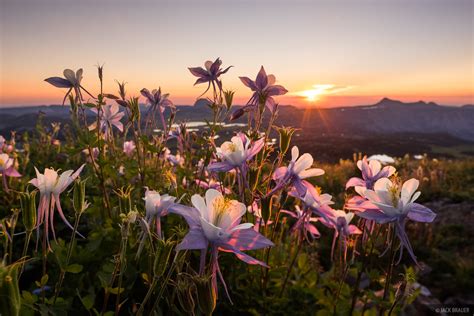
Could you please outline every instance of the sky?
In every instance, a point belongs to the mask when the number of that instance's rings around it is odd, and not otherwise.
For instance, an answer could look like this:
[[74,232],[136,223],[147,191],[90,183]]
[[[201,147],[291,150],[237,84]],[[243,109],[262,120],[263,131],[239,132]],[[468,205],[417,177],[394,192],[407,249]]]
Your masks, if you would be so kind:
[[199,0],[148,1],[140,0],[96,0],[92,1],[64,0],[0,0],[0,106],[13,106],[61,103],[65,91],[54,87],[43,81],[47,77],[60,76],[65,68],[84,69],[83,85],[91,92],[98,94],[97,64],[104,64],[105,91],[112,94],[117,90],[115,80],[126,81],[128,94],[138,96],[141,88],[162,88],[175,104],[192,104],[206,87],[202,85],[193,86],[195,79],[186,67],[202,66],[206,60],[222,59],[224,66],[235,66],[222,77],[225,88],[235,90],[237,103],[245,103],[252,93],[238,80],[239,75],[254,78],[262,65],[290,92],[276,100],[281,104],[318,107],[372,104],[384,97],[406,101],[426,100],[448,105],[460,105],[474,102],[474,0],[349,0],[344,1],[292,0],[227,0],[223,1]]

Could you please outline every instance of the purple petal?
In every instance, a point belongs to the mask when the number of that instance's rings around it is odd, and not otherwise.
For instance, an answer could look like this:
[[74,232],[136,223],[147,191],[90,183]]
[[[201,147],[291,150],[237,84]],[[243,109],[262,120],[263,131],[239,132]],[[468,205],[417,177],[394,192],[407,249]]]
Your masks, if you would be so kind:
[[268,268],[269,266],[263,262],[256,259],[242,252],[237,249],[230,246],[225,246],[223,247],[219,247],[219,250],[226,252],[231,252],[235,254],[239,259],[249,264],[256,265],[260,265]]
[[179,243],[176,247],[177,252],[178,251],[186,249],[190,250],[203,249],[207,249],[208,245],[208,242],[203,233],[202,229],[197,227],[193,227],[183,239],[180,244]]
[[253,143],[253,144],[248,152],[247,159],[248,160],[252,159],[263,147],[265,144],[265,140],[266,139],[262,138]]
[[226,162],[217,162],[215,163],[211,163],[207,168],[208,171],[213,172],[226,172],[231,170],[236,167]]
[[4,171],[5,175],[9,176],[10,177],[20,177],[22,176],[17,170],[12,167],[9,168]]
[[208,76],[208,74],[207,70],[206,70],[201,67],[191,67],[187,69],[195,76],[198,77],[203,77]]
[[433,211],[426,207],[422,205],[417,203],[413,203],[411,206],[407,216],[409,218],[414,221],[421,222],[431,222],[435,219],[436,215]]
[[56,87],[61,88],[72,88],[73,86],[73,84],[67,80],[63,78],[59,77],[51,77],[46,79],[45,80],[45,81]]
[[283,95],[287,93],[289,91],[282,86],[280,85],[274,85],[267,88],[266,91],[267,96],[272,96]]
[[259,90],[263,90],[268,84],[268,79],[265,71],[263,66],[261,66],[261,68],[258,74],[256,79],[255,84]]
[[178,204],[173,204],[168,208],[168,212],[171,213],[177,214],[183,217],[191,228],[200,227],[200,214],[198,210],[192,207],[185,206]]
[[262,235],[251,228],[245,229],[237,230],[232,233],[230,238],[227,244],[239,250],[252,250],[259,249],[275,245],[271,241]]
[[256,85],[250,78],[246,77],[239,77],[239,78],[244,85],[248,87],[253,91],[255,91],[257,90],[257,86]]
[[346,184],[346,190],[351,187],[357,186],[361,186],[365,187],[365,181],[363,179],[356,177],[352,177],[354,178],[350,178]]

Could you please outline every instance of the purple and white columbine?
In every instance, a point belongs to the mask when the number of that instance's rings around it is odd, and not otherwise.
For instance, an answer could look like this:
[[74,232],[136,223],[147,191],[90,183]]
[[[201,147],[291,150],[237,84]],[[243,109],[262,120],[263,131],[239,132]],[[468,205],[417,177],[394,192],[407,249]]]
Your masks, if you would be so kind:
[[224,69],[221,68],[222,62],[218,57],[214,62],[209,60],[205,62],[205,69],[201,67],[192,67],[188,68],[191,73],[198,78],[194,84],[195,85],[208,82],[208,86],[205,91],[201,95],[201,96],[205,94],[210,88],[211,84],[216,95],[217,91],[222,92],[222,81],[219,79],[220,75],[224,74],[233,66],[230,66]]
[[356,191],[370,202],[358,206],[358,216],[365,219],[374,221],[381,224],[388,223],[394,223],[396,232],[401,244],[400,255],[399,262],[402,258],[403,248],[406,248],[414,262],[418,264],[413,250],[404,228],[405,224],[408,219],[418,222],[428,223],[433,221],[437,215],[433,211],[422,205],[414,202],[420,196],[421,192],[417,191],[419,185],[419,181],[413,178],[408,180],[401,185],[386,178],[382,178],[375,183],[373,190],[367,189],[361,186],[355,187]]
[[308,186],[311,186],[305,179],[322,175],[325,173],[324,170],[317,168],[310,168],[313,164],[313,157],[308,153],[299,156],[299,150],[297,146],[293,146],[291,151],[292,159],[287,168],[285,166],[277,168],[272,177],[277,183],[276,187],[268,194],[270,195],[287,185],[292,185],[298,192],[299,196],[304,196]]
[[391,166],[386,166],[382,168],[381,163],[377,160],[373,160],[367,161],[367,157],[365,157],[357,162],[357,166],[362,174],[362,178],[354,177],[348,180],[346,184],[346,189],[351,187],[360,186],[364,187],[368,189],[372,189],[376,181],[382,178],[388,178],[396,172],[395,168]]
[[[99,128],[101,132],[103,132],[105,139],[109,139],[113,137],[112,132],[112,127],[114,126],[121,132],[123,132],[123,125],[120,120],[124,117],[124,112],[120,112],[119,105],[117,104],[113,104],[111,105],[102,105],[99,120]],[[89,130],[93,130],[97,128],[97,120],[89,126]],[[96,107],[90,110],[97,114],[98,111]]]
[[9,191],[7,183],[7,176],[10,177],[21,177],[21,175],[15,168],[15,160],[5,153],[0,153],[0,174],[2,178],[3,186],[5,191]]
[[219,171],[222,172],[227,172],[234,168],[242,171],[242,169],[247,161],[251,160],[264,146],[264,137],[252,143],[248,137],[243,133],[239,133],[230,139],[232,140],[224,142],[220,147],[216,148],[217,155],[221,160],[221,162],[212,163],[207,167],[208,171],[215,172]]
[[246,211],[246,206],[238,201],[225,198],[219,191],[212,189],[207,190],[204,198],[196,194],[192,196],[191,200],[193,207],[189,207],[176,204],[169,209],[170,212],[178,214],[184,217],[190,228],[188,233],[176,248],[178,250],[201,250],[201,256],[200,273],[204,272],[207,249],[210,247],[211,255],[211,268],[213,285],[217,293],[217,275],[219,275],[228,296],[228,294],[226,286],[218,264],[218,255],[219,251],[229,252],[233,253],[241,260],[249,264],[258,264],[264,266],[268,265],[244,253],[243,251],[263,248],[273,246],[272,242],[254,230],[252,223],[241,223],[241,219]]
[[236,110],[232,115],[232,119],[236,119],[242,115],[247,111],[256,107],[261,104],[266,106],[273,114],[276,110],[276,103],[273,97],[286,94],[288,91],[283,86],[279,85],[275,85],[276,77],[273,74],[267,75],[263,66],[261,68],[257,75],[256,79],[254,81],[247,77],[239,77],[243,84],[249,88],[253,91],[253,93],[246,106],[242,109]]

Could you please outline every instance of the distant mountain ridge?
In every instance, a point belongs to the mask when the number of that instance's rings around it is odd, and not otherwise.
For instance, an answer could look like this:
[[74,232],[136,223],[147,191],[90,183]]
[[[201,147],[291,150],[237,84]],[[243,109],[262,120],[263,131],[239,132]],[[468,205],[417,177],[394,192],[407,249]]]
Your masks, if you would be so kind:
[[[470,104],[458,107],[439,105],[433,102],[426,102],[422,101],[406,103],[388,98],[384,98],[377,103],[370,105],[350,106],[330,108],[299,108],[288,105],[279,107],[279,116],[276,123],[280,125],[291,126],[302,128],[307,132],[318,134],[332,134],[351,133],[355,135],[374,134],[414,133],[435,134],[444,133],[474,143],[474,105]],[[0,108],[0,134],[6,134],[10,130],[23,131],[34,127],[39,112],[45,113],[45,123],[57,121],[64,122],[69,120],[69,106],[37,106],[10,108]],[[210,117],[211,111],[204,100],[198,100],[195,106],[178,106],[177,121],[201,121]]]

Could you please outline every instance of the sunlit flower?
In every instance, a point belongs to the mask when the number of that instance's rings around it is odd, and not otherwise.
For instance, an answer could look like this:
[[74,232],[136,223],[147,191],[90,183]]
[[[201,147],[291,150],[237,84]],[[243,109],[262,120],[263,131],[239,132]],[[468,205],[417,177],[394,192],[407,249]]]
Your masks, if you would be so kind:
[[3,186],[6,191],[8,191],[7,178],[5,177],[21,177],[21,174],[16,170],[15,165],[15,160],[12,158],[8,156],[10,155],[1,152],[0,157],[0,175],[2,176]]
[[274,96],[283,95],[289,92],[283,86],[279,85],[275,85],[276,77],[273,74],[267,75],[263,66],[262,66],[255,80],[255,82],[247,77],[239,77],[243,84],[251,89],[253,93],[250,99],[245,107],[240,111],[236,112],[232,115],[232,119],[236,119],[246,111],[252,109],[261,104],[264,104],[273,114],[276,110],[276,103],[273,98]]
[[164,132],[164,136],[168,134],[167,130],[167,126],[165,121],[164,114],[165,108],[167,107],[173,110],[176,108],[170,99],[169,101],[169,94],[163,94],[160,89],[162,88],[154,89],[150,92],[148,89],[144,88],[139,92],[145,97],[147,102],[150,106],[148,110],[146,115],[146,119],[148,126],[155,126],[156,124],[155,119],[157,112],[160,118]]
[[245,163],[253,158],[264,146],[264,139],[262,138],[252,143],[246,135],[242,133],[239,133],[230,139],[232,140],[224,142],[221,146],[216,149],[217,155],[221,160],[220,162],[211,163],[208,167],[208,171],[217,171],[226,172],[235,168],[241,168]]
[[252,214],[255,218],[255,223],[254,228],[257,232],[260,230],[260,226],[266,226],[270,225],[274,222],[268,219],[266,223],[264,221],[262,217],[261,209],[256,201],[254,201],[251,205],[247,207],[248,212]]
[[[51,249],[49,243],[49,228],[51,225],[51,229],[54,239],[56,239],[54,227],[54,211],[57,210],[64,223],[73,230],[73,228],[66,218],[61,207],[60,200],[60,195],[79,175],[85,165],[83,165],[76,171],[68,170],[59,175],[58,172],[53,169],[46,168],[43,175],[35,168],[37,177],[28,182],[40,190],[40,199],[38,209],[38,226],[44,223],[44,233],[46,237],[48,248]],[[39,228],[37,231],[38,239],[39,241]]]
[[432,222],[436,216],[434,212],[421,204],[415,203],[416,199],[420,196],[421,192],[417,191],[419,185],[419,181],[413,178],[408,180],[401,185],[386,178],[380,178],[374,185],[374,189],[372,190],[361,187],[356,187],[356,191],[370,202],[364,204],[365,210],[357,213],[358,216],[369,220],[373,220],[378,223],[394,223],[397,235],[399,237],[401,244],[400,259],[401,257],[403,248],[406,248],[413,260],[417,263],[414,253],[404,228],[407,219],[419,222]]
[[64,105],[66,99],[70,93],[74,90],[77,100],[83,100],[83,98],[81,90],[85,91],[88,94],[93,98],[95,98],[81,85],[83,70],[79,69],[75,72],[70,69],[66,69],[62,72],[65,78],[57,77],[52,77],[45,79],[45,81],[56,87],[61,88],[67,88],[69,89],[63,99],[62,105]]
[[[105,105],[101,107],[100,117],[99,118],[100,129],[104,134],[105,139],[112,137],[112,126],[114,126],[121,132],[123,132],[123,125],[121,120],[125,113],[120,111],[118,104],[114,104],[110,105]],[[89,126],[89,130],[93,130],[97,128],[97,122],[95,121]],[[93,107],[92,111],[97,114],[97,109]]]
[[324,174],[324,170],[317,168],[310,168],[313,164],[313,157],[308,153],[299,156],[299,150],[297,146],[293,146],[291,151],[292,159],[287,168],[284,166],[276,169],[272,177],[277,183],[277,186],[272,191],[272,193],[287,185],[293,185],[301,196],[305,194],[307,186],[310,185],[305,179],[322,175]]
[[224,194],[230,194],[231,192],[231,190],[223,185],[222,183],[212,178],[207,181],[203,180],[198,180],[200,179],[195,180],[196,184],[200,187],[207,190],[208,189],[214,189]]
[[362,234],[362,232],[357,226],[349,224],[354,217],[354,213],[347,212],[340,210],[335,210],[331,208],[327,208],[328,212],[327,211],[328,216],[320,218],[320,222],[326,226],[334,229],[334,236],[332,246],[331,254],[331,258],[333,258],[335,243],[338,236],[342,239],[342,243],[343,249],[344,259],[346,258],[347,250],[347,239],[349,235],[356,234],[354,235]]
[[377,160],[372,160],[368,161],[366,157],[365,157],[357,162],[357,167],[361,170],[362,178],[354,177],[348,180],[346,184],[346,188],[357,186],[361,186],[369,189],[373,189],[373,186],[376,181],[382,178],[387,178],[394,174],[396,170],[393,166],[385,166],[383,169],[381,163]]
[[309,240],[308,235],[308,232],[312,238],[318,238],[321,234],[313,223],[317,222],[319,219],[315,217],[311,217],[311,211],[307,211],[303,210],[297,205],[295,205],[295,211],[281,210],[281,212],[287,214],[296,219],[296,223],[292,226],[291,231],[301,233],[305,238],[305,239]]
[[222,81],[219,79],[220,75],[224,74],[233,66],[230,66],[224,69],[221,68],[222,62],[218,57],[214,62],[210,61],[205,61],[205,68],[199,67],[192,67],[188,68],[191,73],[198,78],[194,84],[195,85],[208,82],[208,86],[204,92],[201,96],[205,94],[209,90],[212,85],[214,91],[222,91]]
[[203,272],[205,263],[206,249],[210,246],[212,259],[211,263],[214,287],[217,291],[216,273],[218,275],[226,288],[218,263],[218,251],[232,252],[241,260],[250,264],[258,264],[266,267],[266,264],[244,253],[243,251],[263,248],[273,246],[272,242],[254,230],[251,223],[240,223],[242,217],[246,211],[246,205],[235,200],[228,200],[218,191],[210,188],[206,193],[204,198],[197,194],[192,196],[191,201],[194,207],[188,207],[180,205],[175,205],[170,208],[170,211],[183,216],[187,222],[190,228],[188,233],[177,247],[177,250],[191,249],[197,249],[202,250],[201,255],[201,263],[200,272]]
[[290,191],[290,195],[297,197],[303,200],[306,206],[310,208],[315,214],[321,217],[326,218],[330,215],[331,208],[328,206],[334,204],[332,200],[332,196],[326,193],[321,194],[318,189],[311,185],[306,186],[306,192],[304,196],[300,196],[296,190]]
[[161,195],[157,192],[153,190],[146,188],[145,197],[144,197],[146,213],[145,219],[149,227],[155,221],[156,232],[159,237],[162,238],[161,227],[161,217],[167,215],[167,211],[169,207],[173,204],[176,198],[167,194]]
[[128,156],[134,155],[133,154],[136,148],[135,142],[133,141],[125,141],[123,145],[123,152]]

